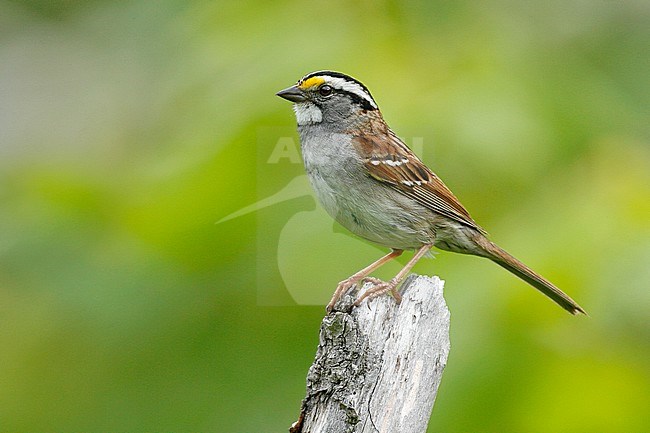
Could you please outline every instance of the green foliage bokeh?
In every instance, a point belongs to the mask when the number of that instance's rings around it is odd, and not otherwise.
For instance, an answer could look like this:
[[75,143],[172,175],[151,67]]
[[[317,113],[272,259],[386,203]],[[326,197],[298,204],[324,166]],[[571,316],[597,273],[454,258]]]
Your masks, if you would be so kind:
[[[282,305],[268,306],[259,300],[267,285],[284,294],[276,265],[274,233],[297,211],[313,208],[308,199],[270,207],[220,223],[216,222],[280,189],[301,172],[299,167],[267,180],[258,162],[269,128],[293,131],[295,121],[289,105],[273,94],[317,68],[340,70],[359,78],[371,89],[391,127],[400,135],[425,137],[423,158],[447,183],[494,240],[566,290],[586,308],[591,317],[571,317],[523,283],[487,261],[444,253],[417,265],[416,272],[440,275],[446,282],[446,296],[452,315],[452,349],[429,429],[444,432],[650,432],[650,82],[650,9],[645,1],[342,2],[104,1],[0,1],[0,380],[0,432],[134,432],[284,432],[297,417],[324,307],[297,305],[286,295]],[[340,278],[382,253],[360,241],[327,254],[310,254],[311,245],[327,243],[333,234],[315,229],[290,248],[300,253],[295,269],[309,269],[312,286],[327,298]],[[377,274],[386,279],[398,268],[393,264]]]

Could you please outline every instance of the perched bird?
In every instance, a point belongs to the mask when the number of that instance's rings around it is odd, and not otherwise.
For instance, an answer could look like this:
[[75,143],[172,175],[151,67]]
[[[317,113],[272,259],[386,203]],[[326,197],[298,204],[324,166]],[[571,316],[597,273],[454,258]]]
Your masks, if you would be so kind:
[[[426,255],[433,246],[439,249],[488,258],[530,284],[572,314],[586,313],[579,305],[561,290],[488,239],[485,232],[472,218],[468,212],[440,178],[424,164],[388,126],[367,87],[357,80],[342,73],[324,70],[307,74],[295,85],[276,93],[281,97],[292,102],[297,120],[304,166],[316,195],[324,208],[336,221],[356,235],[391,249],[390,253],[339,283],[327,309],[331,310],[343,293],[353,285],[365,281],[371,281],[375,285],[358,298],[355,304],[359,305],[364,298],[391,292],[397,301],[402,300],[396,288],[419,259]],[[368,276],[377,268],[401,254],[405,250],[416,250],[414,256],[393,279],[386,282]]]

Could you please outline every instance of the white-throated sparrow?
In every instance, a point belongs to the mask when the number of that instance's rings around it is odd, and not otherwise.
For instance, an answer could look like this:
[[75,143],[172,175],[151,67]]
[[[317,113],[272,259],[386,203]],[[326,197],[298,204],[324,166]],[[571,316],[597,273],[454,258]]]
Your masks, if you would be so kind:
[[[536,288],[572,314],[586,313],[578,304],[554,285],[489,240],[484,232],[450,190],[388,127],[368,89],[352,77],[334,71],[318,71],[306,75],[295,85],[276,94],[294,103],[305,169],[318,198],[325,209],[336,221],[358,236],[392,249],[390,253],[348,278],[340,282],[327,308],[331,310],[336,302],[347,289],[363,280],[371,280],[376,285],[357,299],[356,306],[367,296],[373,297],[390,291],[398,302],[401,298],[396,288],[418,260],[434,246],[443,250],[486,257],[519,277]],[[394,278],[386,283],[367,276],[392,258],[399,256],[406,249],[416,249],[415,255]]]

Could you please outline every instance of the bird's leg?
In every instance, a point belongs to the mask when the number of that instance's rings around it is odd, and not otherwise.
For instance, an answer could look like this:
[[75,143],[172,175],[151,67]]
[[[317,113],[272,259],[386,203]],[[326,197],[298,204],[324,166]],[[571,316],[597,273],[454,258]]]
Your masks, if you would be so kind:
[[401,255],[404,250],[394,249],[390,253],[382,257],[365,268],[339,283],[336,290],[333,295],[331,300],[327,306],[327,311],[330,312],[336,303],[347,290],[351,287],[367,277],[371,273],[387,262]]
[[381,283],[369,289],[364,293],[355,301],[354,305],[358,306],[366,297],[371,299],[390,291],[397,302],[401,302],[401,296],[397,290],[398,286],[401,282],[408,274],[415,264],[433,247],[432,243],[421,246],[412,258],[400,271],[397,275],[388,282]]

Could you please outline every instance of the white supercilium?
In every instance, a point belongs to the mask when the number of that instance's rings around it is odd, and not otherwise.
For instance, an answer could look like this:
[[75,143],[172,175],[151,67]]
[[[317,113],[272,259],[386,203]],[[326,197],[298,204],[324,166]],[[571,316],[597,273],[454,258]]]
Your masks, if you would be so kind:
[[348,81],[342,78],[336,77],[326,76],[326,82],[335,88],[347,91],[353,93],[370,103],[371,106],[376,109],[377,105],[369,94],[358,84],[356,82]]

